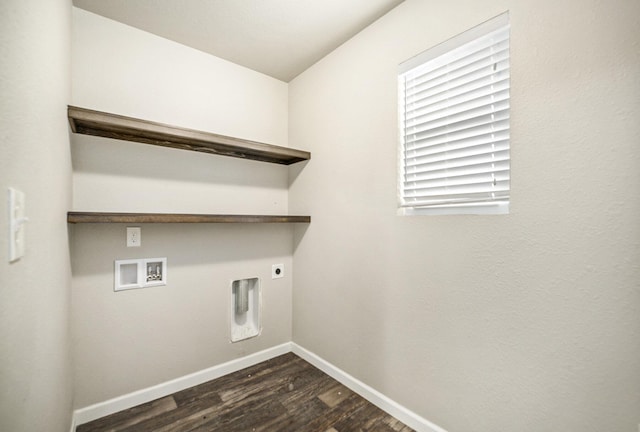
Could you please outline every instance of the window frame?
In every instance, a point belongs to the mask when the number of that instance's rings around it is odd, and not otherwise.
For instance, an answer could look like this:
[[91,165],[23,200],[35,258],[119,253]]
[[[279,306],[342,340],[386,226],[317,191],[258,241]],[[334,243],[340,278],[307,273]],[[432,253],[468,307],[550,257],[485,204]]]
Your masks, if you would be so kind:
[[[454,50],[503,28],[507,30],[507,41],[510,42],[510,31],[509,14],[506,12],[425,51],[399,65],[397,77],[398,81],[398,159],[398,179],[397,188],[398,204],[398,215],[435,215],[458,214],[509,214],[511,185],[510,136],[510,72],[508,76],[508,99],[509,104],[507,120],[508,124],[507,134],[508,168],[508,190],[506,201],[481,201],[449,204],[411,205],[404,199],[406,176],[405,137],[406,130],[404,117],[407,110],[404,95],[404,79],[405,75],[449,53]],[[508,59],[508,69],[510,69],[510,59]]]

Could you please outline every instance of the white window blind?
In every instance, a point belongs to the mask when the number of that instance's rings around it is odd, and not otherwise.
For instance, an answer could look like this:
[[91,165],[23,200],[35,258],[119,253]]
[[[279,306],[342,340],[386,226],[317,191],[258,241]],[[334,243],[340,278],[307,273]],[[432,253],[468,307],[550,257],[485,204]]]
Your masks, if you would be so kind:
[[400,66],[399,81],[400,115],[400,158],[399,205],[402,214],[433,213],[428,209],[438,209],[434,213],[508,213],[510,185],[509,82],[509,34],[508,15],[504,14],[427,51]]

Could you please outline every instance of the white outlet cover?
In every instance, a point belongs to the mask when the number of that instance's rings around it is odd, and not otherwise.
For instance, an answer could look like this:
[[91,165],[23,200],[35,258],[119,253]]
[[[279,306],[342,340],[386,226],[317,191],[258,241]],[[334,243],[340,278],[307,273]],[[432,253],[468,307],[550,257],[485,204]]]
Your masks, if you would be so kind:
[[126,229],[127,239],[126,243],[127,247],[141,247],[141,227],[127,227]]
[[284,276],[284,264],[274,264],[272,267],[272,279],[283,278]]

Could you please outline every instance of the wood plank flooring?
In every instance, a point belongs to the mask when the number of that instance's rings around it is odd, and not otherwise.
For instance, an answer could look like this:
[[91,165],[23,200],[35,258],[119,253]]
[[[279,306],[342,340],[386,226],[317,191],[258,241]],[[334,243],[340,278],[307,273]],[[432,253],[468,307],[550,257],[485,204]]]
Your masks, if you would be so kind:
[[148,403],[78,426],[76,432],[209,432],[213,431],[232,432],[413,432],[410,428],[381,410],[294,354],[289,353],[262,363]]

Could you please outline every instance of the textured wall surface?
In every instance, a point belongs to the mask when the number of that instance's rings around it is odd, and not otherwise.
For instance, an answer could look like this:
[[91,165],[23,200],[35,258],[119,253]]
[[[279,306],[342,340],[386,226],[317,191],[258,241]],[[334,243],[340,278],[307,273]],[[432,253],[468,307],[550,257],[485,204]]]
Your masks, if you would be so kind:
[[[434,2],[408,0],[290,83],[290,145],[311,150],[314,159],[303,169],[291,169],[290,212],[310,213],[314,219],[308,230],[296,234],[294,289],[294,340],[448,431],[636,431],[640,422],[640,174],[640,3],[636,1],[464,1]],[[396,67],[403,61],[508,9],[511,17],[511,83],[512,179],[511,214],[503,216],[396,217]]]
[[[125,248],[125,224],[107,226],[87,225],[72,227],[73,322],[76,381],[75,408],[80,408],[192,373],[291,340],[292,227],[285,225],[142,225],[142,248]],[[72,103],[79,106],[279,145],[287,146],[287,84],[192,49],[90,13],[73,8]],[[104,139],[72,135],[74,209],[98,211],[141,211],[193,213],[282,214],[288,210],[288,168],[283,166]],[[263,332],[259,338],[231,344],[229,326],[231,280],[248,277],[261,277],[264,296]],[[113,293],[114,259],[168,258],[168,286]],[[271,281],[271,264],[285,263],[285,278]]]
[[[31,0],[3,0],[0,4],[0,204],[0,336],[0,430],[15,432],[49,431],[68,432],[71,420],[72,398],[72,370],[69,322],[70,288],[70,270],[66,215],[71,200],[71,169],[66,108],[69,98],[71,1],[65,0],[39,1]],[[26,194],[26,215],[30,218],[26,228],[26,256],[13,263],[8,263],[8,212],[6,208],[7,187],[15,187]]]

